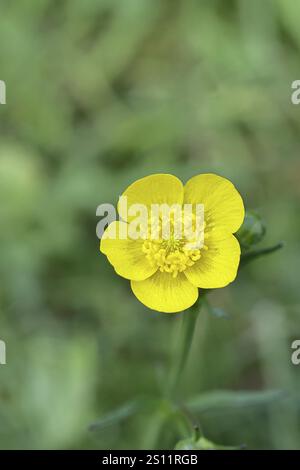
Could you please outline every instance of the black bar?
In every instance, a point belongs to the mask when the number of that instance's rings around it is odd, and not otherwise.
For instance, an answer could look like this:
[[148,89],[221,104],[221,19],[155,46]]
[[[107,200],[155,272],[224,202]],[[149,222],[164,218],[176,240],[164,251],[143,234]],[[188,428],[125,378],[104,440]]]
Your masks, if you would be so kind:
[[1,450],[0,455],[1,469],[4,463],[11,464],[15,462],[24,465],[30,464],[33,468],[35,463],[40,468],[49,467],[51,468],[59,464],[76,464],[76,467],[89,468],[95,468],[99,467],[106,468],[111,465],[115,467],[119,465],[125,468],[137,468],[146,465],[150,468],[158,465],[169,466],[167,465],[184,466],[191,465],[197,467],[208,464],[219,464],[228,468],[243,465],[243,467],[252,466],[257,462],[269,465],[274,457],[277,465],[281,463],[287,466],[287,458],[296,461],[297,457],[298,451],[251,451],[247,450],[233,451],[144,451],[136,450],[128,451],[116,450],[112,451],[106,450],[90,450],[86,451],[74,450],[65,451],[53,450],[47,450],[43,451],[37,450],[18,450],[14,451],[8,450]]

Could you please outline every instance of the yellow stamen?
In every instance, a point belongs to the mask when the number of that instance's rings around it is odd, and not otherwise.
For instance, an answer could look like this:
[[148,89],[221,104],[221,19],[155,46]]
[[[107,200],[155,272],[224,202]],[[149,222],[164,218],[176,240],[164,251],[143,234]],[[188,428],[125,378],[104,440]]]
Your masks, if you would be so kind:
[[[183,236],[179,239],[175,237],[175,223],[174,218],[170,218],[170,237],[167,240],[162,237],[162,227],[168,222],[159,220],[159,223],[155,225],[155,235],[150,235],[148,239],[144,241],[142,250],[145,254],[147,259],[152,266],[156,266],[160,271],[170,273],[175,278],[180,273],[189,267],[193,266],[195,262],[199,260],[201,256],[201,250],[202,248],[207,251],[207,246],[202,244],[201,249],[198,248],[196,244],[192,245],[195,241],[187,240]],[[205,222],[203,227],[201,227],[201,232],[202,236],[205,226]],[[151,226],[151,220],[148,225]]]

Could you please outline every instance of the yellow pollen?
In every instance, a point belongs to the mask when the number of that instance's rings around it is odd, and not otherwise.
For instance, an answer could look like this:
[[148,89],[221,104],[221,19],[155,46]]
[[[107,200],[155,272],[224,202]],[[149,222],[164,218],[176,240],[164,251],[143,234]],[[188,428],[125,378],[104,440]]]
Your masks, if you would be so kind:
[[[191,240],[187,240],[183,237],[178,239],[174,235],[174,223],[171,222],[170,227],[171,227],[169,239],[162,238],[161,228],[162,226],[160,222],[160,227],[156,227],[155,236],[144,241],[142,249],[152,267],[157,267],[162,272],[170,273],[174,278],[179,274],[195,264],[195,262],[199,260],[201,256],[201,249],[207,250],[208,249],[205,245],[200,248],[193,248]],[[204,231],[205,224],[202,228]]]

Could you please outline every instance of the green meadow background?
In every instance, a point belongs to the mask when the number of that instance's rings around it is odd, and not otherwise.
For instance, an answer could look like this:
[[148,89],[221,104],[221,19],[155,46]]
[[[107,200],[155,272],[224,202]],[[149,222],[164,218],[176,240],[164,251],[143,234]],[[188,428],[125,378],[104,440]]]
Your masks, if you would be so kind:
[[180,405],[187,409],[192,422],[199,422],[207,438],[223,445],[246,444],[249,449],[300,449],[300,367],[291,364],[291,342],[300,337],[299,307],[300,163],[300,108],[291,104],[291,82],[300,78],[300,4],[292,0],[150,0],[63,0],[17,1],[1,2],[0,31],[0,79],[7,83],[7,104],[0,107],[0,338],[7,344],[7,365],[0,365],[0,447],[4,449],[84,449],[173,448],[185,435],[174,410],[159,400],[165,376],[176,358],[177,337],[182,315],[166,315],[148,310],[132,295],[128,282],[117,276],[98,248],[96,207],[103,202],[116,203],[119,195],[135,179],[156,172],[173,173],[184,181],[198,173],[215,172],[232,180],[242,194],[247,208],[259,211],[268,228],[262,247],[285,241],[285,249],[248,265],[233,285],[210,294],[210,304],[217,310],[201,311],[189,360],[178,390]]

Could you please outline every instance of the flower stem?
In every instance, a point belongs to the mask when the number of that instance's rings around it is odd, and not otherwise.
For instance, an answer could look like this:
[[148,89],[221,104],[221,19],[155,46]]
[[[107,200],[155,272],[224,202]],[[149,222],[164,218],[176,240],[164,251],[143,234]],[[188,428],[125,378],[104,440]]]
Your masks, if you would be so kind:
[[186,312],[182,316],[182,322],[180,334],[180,344],[178,352],[175,356],[174,364],[171,369],[169,379],[167,385],[167,393],[171,398],[176,394],[182,374],[185,368],[189,355],[194,335],[195,327],[197,319],[203,303],[203,300],[201,299]]
[[203,293],[201,298],[188,310],[182,314],[182,324],[180,330],[180,337],[178,338],[179,348],[177,348],[174,357],[173,367],[171,367],[169,377],[166,384],[165,397],[162,401],[160,406],[153,415],[148,426],[148,429],[144,441],[147,449],[153,449],[157,447],[162,428],[164,424],[174,412],[173,403],[173,399],[176,395],[181,377],[186,365],[191,347],[195,329],[197,318],[203,304],[205,292]]

